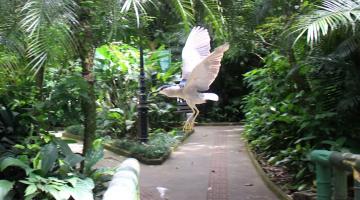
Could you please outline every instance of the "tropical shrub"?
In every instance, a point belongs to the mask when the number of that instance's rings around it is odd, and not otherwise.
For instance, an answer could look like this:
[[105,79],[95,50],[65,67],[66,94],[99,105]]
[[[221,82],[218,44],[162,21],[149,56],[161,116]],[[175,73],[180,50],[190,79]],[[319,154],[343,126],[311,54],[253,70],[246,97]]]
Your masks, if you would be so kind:
[[[76,200],[94,199],[93,190],[97,191],[95,187],[103,187],[102,182],[107,174],[113,174],[109,171],[93,169],[94,165],[103,157],[103,149],[101,144],[101,140],[95,140],[93,147],[88,154],[84,157],[78,154],[73,153],[67,143],[67,142],[48,134],[41,134],[40,138],[36,136],[26,138],[23,144],[15,144],[12,149],[1,153],[0,158],[0,183],[2,187],[6,188],[0,195],[1,199],[67,199],[71,197]],[[80,162],[84,162],[84,169],[82,172],[79,170]],[[7,175],[12,173],[12,177]]]
[[45,88],[48,92],[44,101],[42,105],[42,112],[47,114],[46,120],[52,127],[62,127],[74,124],[82,123],[83,117],[81,113],[81,98],[87,98],[86,88],[86,84],[82,78],[78,67],[74,66],[72,70],[68,70],[64,69],[60,70],[52,68],[49,69],[46,77]]
[[[338,66],[334,67],[329,64],[317,67],[304,64],[301,67],[301,75],[306,78],[309,88],[305,90],[299,89],[298,85],[290,79],[289,74],[292,69],[287,58],[275,52],[266,57],[264,67],[253,70],[245,74],[245,79],[252,91],[244,98],[245,126],[245,136],[254,150],[271,164],[284,167],[293,173],[295,181],[292,189],[303,189],[310,185],[314,174],[312,166],[308,158],[310,151],[316,149],[323,149],[358,152],[359,148],[354,142],[358,139],[357,133],[360,126],[358,122],[348,119],[356,115],[357,111],[344,109],[344,103],[348,106],[355,106],[351,103],[346,103],[348,94],[358,89],[345,86],[358,79],[346,75],[350,69]],[[355,73],[359,75],[359,70]]]
[[[136,131],[137,111],[137,99],[139,79],[139,50],[130,45],[121,43],[105,45],[97,49],[97,53],[95,69],[95,73],[97,77],[98,99],[101,105],[98,117],[98,133],[103,136],[108,135],[114,138],[121,138],[127,136],[135,136]],[[176,78],[175,75],[179,72],[180,66],[176,63],[169,63],[169,69],[163,70],[160,66],[160,61],[163,56],[162,51],[165,50],[161,46],[157,51],[145,51],[145,69],[147,78],[146,81],[146,87],[149,93],[164,84],[168,84]],[[149,121],[151,128],[164,128],[171,129],[170,127],[177,119],[177,115],[172,114],[175,108],[169,100],[155,95],[148,96],[149,106]]]

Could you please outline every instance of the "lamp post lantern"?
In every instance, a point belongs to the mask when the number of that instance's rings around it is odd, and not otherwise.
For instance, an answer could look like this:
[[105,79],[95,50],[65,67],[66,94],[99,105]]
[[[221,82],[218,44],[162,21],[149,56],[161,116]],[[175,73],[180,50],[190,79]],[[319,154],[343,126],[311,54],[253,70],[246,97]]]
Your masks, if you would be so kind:
[[143,142],[147,142],[148,140],[148,119],[147,115],[148,111],[147,103],[146,86],[145,81],[144,60],[144,54],[142,45],[140,44],[139,50],[140,52],[140,65],[139,86],[139,98],[137,110],[138,110],[138,136],[140,141]]

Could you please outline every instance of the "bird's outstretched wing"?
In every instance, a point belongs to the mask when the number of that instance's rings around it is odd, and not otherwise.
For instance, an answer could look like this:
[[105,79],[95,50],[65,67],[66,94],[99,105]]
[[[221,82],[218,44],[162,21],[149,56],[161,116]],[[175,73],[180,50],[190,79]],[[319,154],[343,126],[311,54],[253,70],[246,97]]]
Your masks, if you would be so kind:
[[191,74],[185,86],[184,87],[184,92],[197,92],[204,91],[208,90],[210,86],[217,76],[221,65],[221,61],[225,51],[229,50],[229,44],[227,43],[222,45],[217,48],[206,58],[197,65],[191,73]]
[[188,79],[191,73],[195,67],[197,65],[203,60],[210,55],[210,37],[207,29],[200,27],[196,27],[192,29],[192,30],[188,37],[188,38],[182,52],[183,65],[182,70],[182,79]]

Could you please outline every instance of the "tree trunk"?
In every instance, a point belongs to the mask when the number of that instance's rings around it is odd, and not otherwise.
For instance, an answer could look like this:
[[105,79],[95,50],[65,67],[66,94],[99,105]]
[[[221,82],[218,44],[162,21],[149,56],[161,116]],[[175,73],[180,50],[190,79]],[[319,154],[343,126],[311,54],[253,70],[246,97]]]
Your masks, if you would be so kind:
[[83,151],[84,156],[92,146],[93,141],[95,140],[96,122],[96,99],[94,85],[93,65],[95,47],[94,46],[94,40],[92,30],[89,22],[91,17],[90,13],[90,9],[82,5],[82,0],[79,3],[80,6],[79,23],[78,31],[76,36],[78,40],[79,44],[79,56],[81,60],[81,64],[83,76],[87,84],[87,98],[82,98],[81,102],[81,106],[84,117],[84,137],[83,142],[84,146]]

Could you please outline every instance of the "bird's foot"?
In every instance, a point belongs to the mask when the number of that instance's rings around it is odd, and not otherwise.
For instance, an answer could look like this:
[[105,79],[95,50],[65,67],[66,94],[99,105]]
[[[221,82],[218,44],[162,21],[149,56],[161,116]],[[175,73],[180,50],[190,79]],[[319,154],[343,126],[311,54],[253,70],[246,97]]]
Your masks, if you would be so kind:
[[192,122],[186,121],[184,125],[183,130],[185,132],[189,132],[193,131],[194,127],[194,122]]

